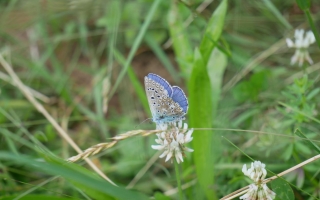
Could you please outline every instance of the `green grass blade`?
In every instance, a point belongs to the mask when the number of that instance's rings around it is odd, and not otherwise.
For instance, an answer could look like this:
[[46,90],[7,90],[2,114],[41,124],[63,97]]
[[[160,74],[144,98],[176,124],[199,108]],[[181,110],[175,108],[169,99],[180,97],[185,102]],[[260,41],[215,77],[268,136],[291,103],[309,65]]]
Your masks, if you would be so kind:
[[137,192],[131,191],[126,189],[122,187],[117,187],[111,184],[104,180],[95,178],[91,175],[89,171],[85,173],[86,169],[71,163],[55,163],[48,163],[36,160],[26,156],[19,156],[12,154],[4,152],[0,152],[0,161],[11,161],[17,164],[21,164],[27,167],[29,167],[42,172],[53,175],[59,175],[67,179],[72,182],[79,184],[84,185],[92,190],[96,190],[97,192],[112,196],[118,199],[124,199],[122,200],[133,199],[146,200],[150,199],[144,195]]
[[160,4],[161,0],[155,0],[152,5],[145,19],[144,23],[140,29],[138,34],[129,53],[128,57],[125,63],[124,67],[121,71],[110,93],[110,100],[111,98],[115,92],[118,86],[122,80],[127,71],[130,64],[137,50],[140,45],[143,38],[150,24],[154,14],[157,9],[159,4]]
[[193,58],[192,48],[184,27],[183,22],[179,15],[181,9],[180,8],[175,1],[171,1],[171,6],[170,10],[168,14],[168,23],[170,32],[170,36],[172,40],[173,44],[173,48],[175,53],[176,59],[179,64],[180,69],[185,77],[190,77],[190,76],[192,69],[192,56]]
[[[213,60],[217,54],[214,54],[213,50],[221,34],[227,9],[227,1],[225,0],[219,6],[213,14],[209,22],[199,49],[196,49],[194,56],[194,62],[189,84],[189,96],[190,108],[189,110],[191,127],[198,128],[210,128],[212,127],[217,106],[220,95],[222,76],[226,65],[222,61],[218,67],[211,66],[213,61],[209,60],[212,56]],[[202,188],[208,199],[217,199],[214,191],[210,188],[214,183],[214,166],[216,161],[220,154],[220,146],[219,137],[211,131],[195,131],[193,143],[193,147],[195,151],[193,155],[196,168],[196,171],[200,185]],[[209,71],[212,77],[216,71],[218,74],[218,82],[211,82],[209,75]],[[217,89],[217,92],[213,92],[212,88]]]
[[[64,197],[66,198],[62,197],[58,197],[46,195],[28,195],[21,198],[17,198],[20,200],[44,200],[42,199],[49,200],[76,200],[79,198]],[[12,196],[0,197],[0,200],[12,200],[18,197],[16,196],[18,195],[16,195]]]

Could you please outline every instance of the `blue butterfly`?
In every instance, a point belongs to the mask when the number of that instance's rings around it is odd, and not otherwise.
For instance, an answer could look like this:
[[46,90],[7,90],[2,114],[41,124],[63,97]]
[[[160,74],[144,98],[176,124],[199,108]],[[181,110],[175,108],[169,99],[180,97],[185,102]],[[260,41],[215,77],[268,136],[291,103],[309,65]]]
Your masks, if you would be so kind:
[[160,124],[170,123],[179,121],[183,120],[187,112],[188,108],[188,102],[187,98],[182,89],[177,86],[171,86],[166,80],[159,76],[155,74],[149,73],[145,78],[145,88],[150,108],[152,115],[152,119],[155,123]]

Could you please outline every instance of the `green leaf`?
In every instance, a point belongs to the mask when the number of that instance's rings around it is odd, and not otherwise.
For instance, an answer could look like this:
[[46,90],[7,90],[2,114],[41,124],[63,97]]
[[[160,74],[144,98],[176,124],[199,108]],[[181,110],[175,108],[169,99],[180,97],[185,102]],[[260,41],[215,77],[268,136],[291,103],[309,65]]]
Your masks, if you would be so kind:
[[226,14],[227,8],[227,0],[223,0],[218,7],[214,12],[211,17],[209,21],[205,32],[203,38],[199,47],[199,49],[203,57],[206,62],[208,61],[213,49],[214,49],[221,34],[223,29]]
[[317,89],[313,89],[307,96],[306,99],[309,100],[310,100],[314,97],[320,92],[320,88],[315,88]]
[[159,192],[156,192],[154,196],[156,200],[171,200],[170,197],[166,196],[163,194]]
[[47,163],[40,161],[38,161],[30,157],[24,156],[19,156],[12,154],[4,152],[0,152],[0,161],[6,160],[32,168],[37,171],[41,171],[48,174],[61,176],[74,183],[85,186],[91,190],[91,192],[95,190],[109,199],[109,196],[119,199],[127,200],[128,199],[137,199],[141,200],[146,199],[144,200],[150,199],[142,194],[137,192],[128,190],[122,187],[119,187],[112,185],[108,182],[99,178],[94,177],[90,174],[86,173],[86,169],[72,163],[68,163],[57,160],[51,160],[52,158],[48,155],[50,161],[55,163]]
[[[197,48],[194,57],[194,67],[190,78],[189,89],[189,101],[190,109],[189,107],[190,123],[191,127],[196,128],[211,128],[212,126],[213,107],[212,106],[211,85],[209,77],[207,71],[206,66],[200,53]],[[220,155],[215,153],[214,146],[215,146],[214,135],[213,131],[199,131],[195,130],[193,134],[194,139],[193,142],[193,147],[195,151],[193,154],[199,183],[209,199],[215,198],[214,191],[208,187],[213,184],[213,176],[214,178],[213,168],[215,160],[215,155]]]
[[276,200],[294,200],[294,194],[292,190],[292,189],[288,183],[281,178],[279,178],[271,182],[272,190],[272,191],[276,193]]
[[[213,53],[213,50],[222,31],[227,8],[227,0],[223,0],[210,19],[200,46],[200,49],[196,49],[194,55],[194,62],[189,84],[189,105],[190,125],[194,128],[212,128],[213,123],[220,94],[222,77],[225,66],[225,58],[221,57],[221,61],[217,67],[213,65],[214,61],[210,60],[209,62],[210,57],[217,58],[219,54]],[[198,179],[203,193],[207,195],[207,199],[217,199],[215,192],[211,188],[214,184],[214,170],[213,168],[217,159],[220,154],[220,138],[213,131],[205,130],[196,130],[194,133],[193,147],[195,151],[193,155]],[[218,78],[217,82],[211,81],[209,75],[209,71],[212,78]],[[217,77],[213,77],[215,72],[217,73]],[[218,90],[213,92],[212,88]]]
[[227,65],[227,56],[219,50],[217,48],[213,50],[209,60],[207,64],[207,69],[210,80],[211,85],[213,110],[214,111],[213,116],[215,116],[215,112],[217,109],[218,103],[220,99],[221,89],[223,78],[224,73]]
[[303,10],[303,11],[310,8],[311,3],[310,0],[296,0],[297,3],[301,10]]

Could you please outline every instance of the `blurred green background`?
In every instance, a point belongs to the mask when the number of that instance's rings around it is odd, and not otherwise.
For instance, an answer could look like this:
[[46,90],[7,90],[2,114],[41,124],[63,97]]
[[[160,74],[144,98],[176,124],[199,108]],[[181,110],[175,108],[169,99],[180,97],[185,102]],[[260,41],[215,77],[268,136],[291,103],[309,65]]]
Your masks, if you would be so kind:
[[[276,174],[320,153],[309,143],[301,139],[294,133],[297,128],[318,146],[320,141],[319,128],[319,79],[320,59],[318,46],[314,43],[308,50],[315,64],[301,67],[289,63],[295,49],[287,49],[285,38],[293,38],[295,29],[310,30],[307,19],[294,0],[250,0],[208,1],[190,0],[183,1],[119,0],[0,0],[0,51],[25,85],[36,91],[38,100],[82,150],[99,143],[109,142],[111,137],[136,129],[155,129],[154,123],[140,123],[151,116],[144,92],[143,79],[150,72],[164,77],[169,83],[183,88],[189,98],[190,110],[186,121],[193,128],[215,128],[208,131],[194,131],[193,153],[187,153],[184,163],[180,166],[183,189],[185,199],[215,199],[220,198],[251,183],[241,172],[243,164],[252,162],[244,152],[254,159],[265,163],[268,169]],[[24,96],[18,88],[11,84],[11,79],[4,68],[0,68],[0,199],[143,199],[151,196],[157,199],[179,199],[173,164],[157,157],[157,152],[151,149],[155,136],[129,138],[120,142],[115,146],[92,157],[93,162],[114,182],[122,187],[117,188],[102,180],[83,162],[68,165],[61,161],[77,154],[46,119]],[[320,199],[319,162],[314,162],[284,177],[290,184],[296,199]],[[317,28],[320,24],[320,1],[313,0],[310,9]],[[202,144],[210,149],[204,153],[199,149]],[[226,138],[243,151],[242,152],[221,137]],[[125,189],[130,184],[131,190]]]

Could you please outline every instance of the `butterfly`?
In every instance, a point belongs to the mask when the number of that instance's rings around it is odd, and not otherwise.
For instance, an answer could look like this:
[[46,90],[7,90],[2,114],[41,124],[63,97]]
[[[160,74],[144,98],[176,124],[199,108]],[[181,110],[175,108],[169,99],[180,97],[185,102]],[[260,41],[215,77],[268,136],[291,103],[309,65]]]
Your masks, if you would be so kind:
[[145,88],[148,100],[149,105],[152,115],[152,119],[156,124],[160,124],[171,123],[183,120],[187,112],[188,108],[188,101],[186,96],[181,88],[177,86],[172,86],[163,78],[153,73],[149,73],[144,79],[145,83]]

